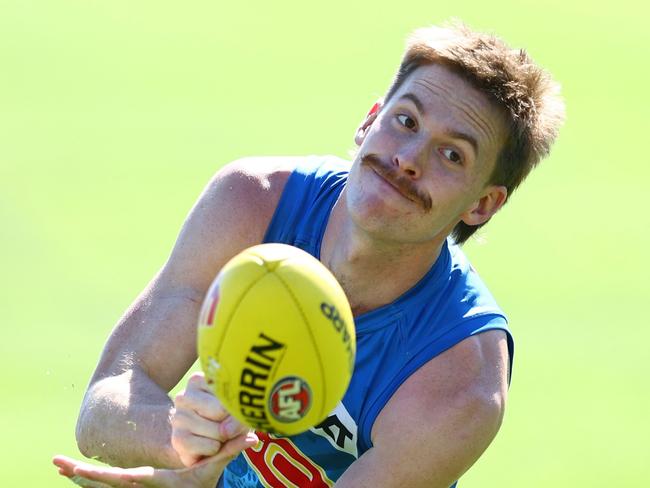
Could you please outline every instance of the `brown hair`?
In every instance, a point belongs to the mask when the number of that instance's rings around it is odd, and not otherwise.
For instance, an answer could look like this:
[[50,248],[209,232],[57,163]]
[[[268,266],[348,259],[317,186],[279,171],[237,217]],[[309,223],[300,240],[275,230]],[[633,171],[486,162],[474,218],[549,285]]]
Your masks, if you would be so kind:
[[[385,97],[387,102],[408,76],[419,66],[434,63],[446,65],[462,76],[502,107],[506,115],[509,132],[505,143],[498,154],[496,164],[487,184],[503,185],[508,189],[508,197],[519,185],[534,167],[547,155],[564,119],[564,104],[559,95],[559,84],[552,79],[550,74],[535,64],[525,51],[508,47],[502,40],[492,35],[473,31],[457,21],[441,27],[434,26],[416,30],[409,36],[406,51],[394,80]],[[482,225],[470,226],[461,221],[453,229],[452,236],[457,243],[463,243]]]

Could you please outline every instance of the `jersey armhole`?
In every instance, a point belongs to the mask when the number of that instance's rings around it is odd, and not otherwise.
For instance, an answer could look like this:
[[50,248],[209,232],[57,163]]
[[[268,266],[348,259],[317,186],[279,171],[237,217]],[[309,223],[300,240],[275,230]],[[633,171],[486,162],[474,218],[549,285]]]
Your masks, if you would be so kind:
[[514,340],[508,328],[506,319],[501,315],[479,315],[454,328],[425,347],[410,360],[398,373],[388,385],[373,401],[370,407],[359,423],[360,431],[359,441],[362,452],[372,447],[371,434],[372,427],[380,411],[403,382],[419,368],[431,359],[468,337],[490,330],[502,330],[506,333],[509,359],[509,367],[508,384],[510,384],[514,355]]
[[313,230],[306,232],[301,227],[300,223],[305,215],[323,195],[341,187],[327,181],[341,180],[348,173],[349,163],[333,156],[308,156],[296,166],[288,178],[272,217],[266,230],[263,243],[278,242],[296,245],[317,257],[318,246],[313,250]]
[[[263,243],[279,242],[290,242],[287,233],[294,228],[293,223],[296,219],[299,213],[303,208],[302,202],[310,193],[309,186],[313,181],[313,168],[320,164],[315,164],[314,158],[309,158],[297,165],[291,173],[288,178],[272,217],[267,228],[263,239]],[[301,192],[295,191],[302,188]]]

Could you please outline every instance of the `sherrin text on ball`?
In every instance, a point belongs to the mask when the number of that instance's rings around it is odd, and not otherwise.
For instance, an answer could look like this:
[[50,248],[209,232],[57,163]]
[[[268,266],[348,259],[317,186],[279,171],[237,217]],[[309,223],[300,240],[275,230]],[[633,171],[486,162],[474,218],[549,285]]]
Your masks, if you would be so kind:
[[229,413],[243,423],[257,430],[283,435],[294,435],[307,430],[322,421],[334,409],[345,393],[354,368],[356,344],[352,312],[344,292],[334,276],[314,257],[295,247],[283,244],[262,244],[245,250],[230,260],[222,269],[209,289],[199,317],[198,332],[198,349],[201,365],[215,393]]

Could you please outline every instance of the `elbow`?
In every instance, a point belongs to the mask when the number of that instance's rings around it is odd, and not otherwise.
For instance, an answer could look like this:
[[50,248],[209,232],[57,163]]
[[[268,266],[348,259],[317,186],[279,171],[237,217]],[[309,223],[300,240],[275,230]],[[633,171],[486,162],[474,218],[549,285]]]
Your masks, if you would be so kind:
[[[115,415],[119,410],[119,405],[114,401],[110,401],[107,397],[107,393],[103,387],[102,381],[90,385],[84,397],[79,413],[75,429],[75,436],[77,445],[79,450],[84,456],[101,460],[105,458],[106,452],[107,436],[110,423],[110,414]],[[110,398],[114,400],[119,395],[114,395]]]
[[94,448],[92,429],[93,424],[92,417],[92,408],[88,407],[86,398],[85,398],[78,417],[75,430],[75,436],[77,445],[80,452],[85,456],[89,458],[98,455]]
[[487,418],[492,419],[493,431],[494,435],[496,435],[502,425],[505,413],[508,393],[507,387],[503,384],[496,388],[490,389],[483,394],[483,408],[485,409]]
[[485,445],[485,448],[495,438],[502,424],[505,411],[506,400],[505,395],[500,392],[494,392],[476,391],[464,398],[464,402],[465,424],[475,432]]
[[75,437],[79,451],[85,456],[90,458],[94,457],[101,460],[106,458],[108,438],[113,437],[110,431],[115,419],[128,404],[128,387],[123,384],[130,374],[115,376],[108,376],[91,382],[84,396],[77,420],[75,431]]
[[495,394],[494,395],[490,395],[483,399],[482,406],[483,415],[486,420],[486,424],[490,427],[488,429],[490,436],[490,441],[494,439],[500,429],[503,422],[505,411],[505,398],[499,395]]

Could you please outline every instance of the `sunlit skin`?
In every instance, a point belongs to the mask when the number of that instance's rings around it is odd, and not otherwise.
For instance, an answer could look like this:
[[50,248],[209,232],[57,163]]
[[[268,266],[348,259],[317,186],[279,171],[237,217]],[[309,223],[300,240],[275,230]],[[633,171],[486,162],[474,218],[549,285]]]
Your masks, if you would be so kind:
[[[506,202],[507,190],[503,186],[487,184],[506,133],[503,113],[486,96],[448,68],[438,65],[426,65],[416,69],[386,103],[364,120],[355,137],[359,148],[348,178],[347,185],[334,209],[324,237],[322,256],[343,284],[356,283],[354,289],[347,289],[356,314],[393,300],[423,276],[437,257],[442,243],[460,220],[472,225],[484,223]],[[390,276],[390,285],[380,290],[376,284],[386,282],[386,276]]]
[[[131,428],[112,438],[114,464],[137,466],[132,457],[140,453],[127,444],[148,441],[152,448],[141,458],[169,469],[98,467],[60,455],[53,459],[60,473],[83,487],[213,487],[229,461],[242,450],[255,445],[258,439],[244,428],[230,430],[217,397],[205,398],[208,388],[201,373],[194,375],[172,405],[167,394],[195,360],[194,327],[200,301],[219,268],[238,251],[261,241],[295,161],[261,158],[229,166],[214,179],[188,217],[168,262],[118,326],[108,342],[89,389],[89,406],[83,415],[93,414],[92,422],[82,418],[84,429],[104,423],[119,427],[123,419],[114,400],[116,395],[128,405],[128,412],[140,419],[138,430],[143,439],[122,440],[133,433]],[[506,201],[506,188],[486,184],[505,136],[503,117],[485,96],[443,66],[427,66],[416,69],[389,101],[366,117],[355,137],[359,148],[345,188],[330,215],[321,249],[321,260],[335,273],[357,315],[391,302],[411,287],[425,274],[440,253],[441,245],[459,220],[474,225],[487,221]],[[404,480],[419,474],[418,486],[448,487],[477,459],[497,432],[506,395],[507,348],[504,331],[488,331],[462,341],[424,365],[404,382],[377,417],[371,432],[373,447],[347,469],[335,485],[341,488],[365,486],[404,486]],[[96,430],[84,435],[84,455],[102,451],[92,443],[105,442],[112,429]],[[123,356],[136,350],[142,365],[124,371]],[[155,416],[169,418],[170,422],[146,423]],[[156,343],[150,344],[150,334],[156,334]]]

